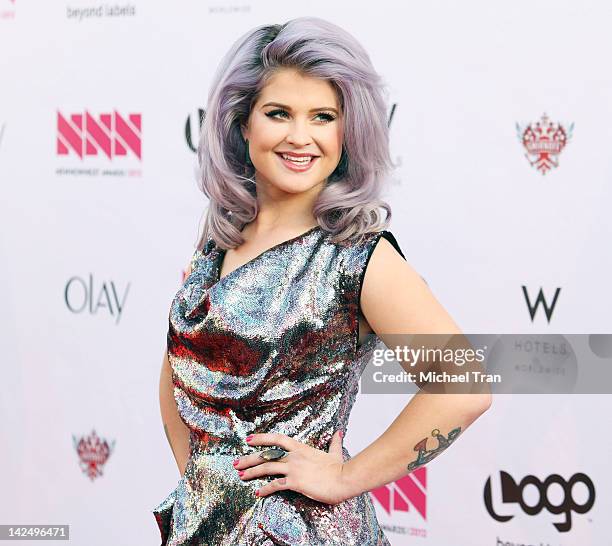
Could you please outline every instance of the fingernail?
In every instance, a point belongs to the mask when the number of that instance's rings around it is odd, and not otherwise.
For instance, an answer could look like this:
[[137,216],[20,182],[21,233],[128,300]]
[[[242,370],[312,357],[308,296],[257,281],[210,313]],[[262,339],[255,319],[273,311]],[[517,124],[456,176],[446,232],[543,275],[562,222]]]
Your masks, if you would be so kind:
[[238,470],[238,475],[241,476],[244,474],[244,471],[240,470],[239,472]]
[[245,438],[245,439],[247,442],[251,441],[251,440],[253,437],[253,435],[250,435]]
[[256,490],[255,493],[256,496],[259,496],[259,490]]
[[339,431],[339,435],[341,439],[342,438],[344,437],[344,433],[343,431]]
[[239,460],[240,459],[236,459],[233,461],[233,465],[236,466],[238,464]]

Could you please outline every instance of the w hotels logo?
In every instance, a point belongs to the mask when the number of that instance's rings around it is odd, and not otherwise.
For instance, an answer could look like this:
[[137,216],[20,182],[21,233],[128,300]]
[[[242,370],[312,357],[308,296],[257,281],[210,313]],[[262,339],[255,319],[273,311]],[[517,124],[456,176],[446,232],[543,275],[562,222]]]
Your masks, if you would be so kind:
[[396,481],[375,489],[370,492],[377,500],[383,509],[389,514],[395,511],[402,512],[410,512],[411,508],[417,511],[425,521],[426,519],[426,467],[421,467]]
[[559,156],[571,138],[574,126],[573,122],[567,129],[560,123],[552,123],[545,113],[540,120],[522,127],[517,123],[516,125],[517,135],[526,152],[525,156],[528,160],[531,166],[537,169],[544,175],[554,167],[555,169],[559,164]]
[[561,289],[561,287],[556,288],[554,295],[550,304],[547,302],[541,286],[534,303],[531,300],[528,293],[527,286],[523,285],[521,288],[527,305],[532,322],[533,322],[538,309],[541,305],[546,316],[548,323],[550,323]]
[[125,156],[129,153],[141,160],[141,114],[130,114],[125,118],[115,111],[111,113],[99,115],[98,119],[94,118],[88,111],[83,113],[64,115],[58,111],[57,118],[57,151],[58,155],[76,154],[81,159],[85,156],[93,156],[104,155],[110,159],[119,156]]

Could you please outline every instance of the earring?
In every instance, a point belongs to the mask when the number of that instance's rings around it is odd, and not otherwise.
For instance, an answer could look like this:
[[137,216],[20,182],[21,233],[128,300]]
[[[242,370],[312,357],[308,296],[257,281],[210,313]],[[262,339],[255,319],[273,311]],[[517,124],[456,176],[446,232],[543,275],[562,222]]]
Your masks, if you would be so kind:
[[328,182],[334,182],[342,179],[346,174],[348,170],[348,156],[345,148],[343,145],[341,156],[338,164],[335,170],[331,174],[328,178]]
[[248,139],[245,139],[246,153],[246,155],[245,162],[248,167],[253,167],[253,164],[250,157],[249,152],[249,143]]

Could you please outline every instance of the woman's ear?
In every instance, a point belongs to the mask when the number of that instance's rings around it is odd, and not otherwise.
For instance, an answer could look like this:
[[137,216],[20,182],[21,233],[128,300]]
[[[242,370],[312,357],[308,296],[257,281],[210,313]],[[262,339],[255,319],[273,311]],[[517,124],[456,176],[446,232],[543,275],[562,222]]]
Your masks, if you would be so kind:
[[240,127],[241,132],[244,140],[246,141],[248,138],[248,126],[241,124]]

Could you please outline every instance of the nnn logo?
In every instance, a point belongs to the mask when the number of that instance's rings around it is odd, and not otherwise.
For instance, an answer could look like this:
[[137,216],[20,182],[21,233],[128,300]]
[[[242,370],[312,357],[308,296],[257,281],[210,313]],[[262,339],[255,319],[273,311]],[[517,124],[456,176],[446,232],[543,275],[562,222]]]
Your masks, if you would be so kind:
[[411,507],[419,513],[424,520],[426,520],[426,466],[415,470],[409,474],[394,482],[372,490],[371,493],[386,512],[390,515],[393,511],[404,512],[409,512]]
[[110,159],[119,156],[126,156],[129,152],[141,160],[141,114],[130,114],[126,117],[122,117],[117,111],[99,115],[98,119],[94,118],[89,112],[65,115],[58,111],[57,116],[57,155],[68,155],[72,152],[79,157],[104,155]]

